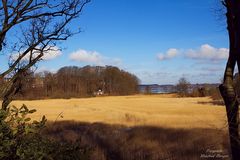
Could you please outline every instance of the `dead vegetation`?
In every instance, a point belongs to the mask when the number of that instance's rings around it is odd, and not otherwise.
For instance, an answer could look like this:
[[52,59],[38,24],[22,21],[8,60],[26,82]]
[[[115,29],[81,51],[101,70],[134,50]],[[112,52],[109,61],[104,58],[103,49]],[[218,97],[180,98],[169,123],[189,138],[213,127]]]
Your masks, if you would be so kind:
[[144,125],[161,127],[174,128],[220,128],[224,127],[226,121],[225,108],[221,106],[211,104],[212,99],[208,97],[194,97],[179,98],[174,95],[135,95],[133,96],[119,96],[99,97],[91,98],[69,99],[51,99],[45,100],[23,101],[14,101],[12,104],[19,106],[23,103],[27,105],[30,109],[32,108],[37,109],[37,111],[32,118],[37,120],[45,114],[49,121],[71,120],[86,122],[101,122],[109,124],[120,124],[128,126]]
[[91,158],[93,160],[159,160],[163,159],[176,160],[188,160],[209,159],[211,158],[202,158],[205,156],[214,156],[216,157],[211,159],[229,159],[228,141],[227,132],[215,129],[205,129],[201,128],[181,129],[165,128],[149,126],[139,126],[129,127],[121,125],[110,125],[102,123],[85,123],[70,121],[62,121],[55,123],[49,123],[43,134],[46,136],[59,141],[75,143],[76,142],[82,146],[87,146],[92,149]]
[[58,99],[31,101],[14,101],[13,104],[17,105],[23,103],[30,107],[37,109],[37,114],[32,118],[37,119],[42,115],[45,114],[49,121],[48,125],[42,134],[47,137],[62,142],[66,142],[79,145],[79,148],[90,148],[91,152],[91,160],[159,160],[163,159],[172,160],[177,160],[220,159],[229,159],[229,145],[226,124],[225,108],[224,107],[211,104],[212,99],[208,97],[195,98],[189,97],[183,98],[179,98],[174,95],[136,95],[134,96],[120,96],[72,99]]

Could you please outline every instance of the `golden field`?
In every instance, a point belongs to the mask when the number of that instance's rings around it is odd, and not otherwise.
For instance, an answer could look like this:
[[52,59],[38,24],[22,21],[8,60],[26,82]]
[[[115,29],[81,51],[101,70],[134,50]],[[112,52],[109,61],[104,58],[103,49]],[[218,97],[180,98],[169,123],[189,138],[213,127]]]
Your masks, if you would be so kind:
[[174,95],[134,95],[132,96],[121,96],[99,97],[92,98],[52,99],[44,100],[22,101],[14,101],[10,104],[20,107],[24,102],[29,108],[34,108],[38,111],[32,115],[32,118],[38,120],[44,115],[46,116],[49,121],[54,121],[71,120],[85,122],[100,122],[108,124],[121,124],[129,126],[153,126],[173,128],[201,128],[224,129],[226,128],[226,118],[225,107],[211,104],[211,99],[207,97],[201,98],[179,98]]

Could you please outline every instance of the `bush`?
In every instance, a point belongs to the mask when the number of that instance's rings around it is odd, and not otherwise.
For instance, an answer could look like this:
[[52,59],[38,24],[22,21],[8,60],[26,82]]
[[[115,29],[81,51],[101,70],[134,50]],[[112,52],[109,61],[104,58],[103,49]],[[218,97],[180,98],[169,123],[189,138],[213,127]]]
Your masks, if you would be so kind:
[[28,114],[33,114],[37,110],[30,110],[24,105],[19,109],[14,106],[10,107],[7,111],[0,109],[0,160],[7,160],[11,159],[18,160],[27,160],[25,159],[31,160],[40,159],[38,160],[45,159],[49,160],[56,159],[60,160],[63,159],[71,159],[85,160],[89,159],[90,153],[90,149],[85,149],[87,148],[80,147],[79,143],[69,143],[54,141],[41,136],[41,130],[45,127],[46,119],[44,115],[41,121],[31,121],[31,118],[28,117]]
[[36,121],[31,122],[33,123],[27,123],[31,120],[27,115],[35,112],[37,110],[30,110],[24,105],[19,109],[14,106],[6,110],[6,111],[1,109],[0,112],[0,159],[10,159],[8,158],[17,159],[21,159],[22,155],[22,143],[25,138],[26,137],[31,134],[37,133],[39,129],[40,129],[44,126],[46,121],[45,117],[44,116],[40,122]]

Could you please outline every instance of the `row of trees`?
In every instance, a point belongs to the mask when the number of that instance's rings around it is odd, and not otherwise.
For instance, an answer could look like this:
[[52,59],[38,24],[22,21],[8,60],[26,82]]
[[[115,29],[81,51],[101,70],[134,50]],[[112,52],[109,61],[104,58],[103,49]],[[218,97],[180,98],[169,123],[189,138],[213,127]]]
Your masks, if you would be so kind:
[[[214,85],[206,85],[208,84],[202,85],[196,85],[194,88],[192,85],[186,78],[182,77],[182,79],[181,77],[175,87],[175,91],[177,92],[180,97],[201,97],[210,96],[215,100],[222,100],[222,97],[218,88]],[[235,92],[239,97],[240,94],[240,82],[239,73],[236,73],[233,77],[233,84]]]
[[86,66],[81,68],[74,66],[69,67],[64,67],[60,69],[55,73],[47,72],[47,71],[35,74],[31,73],[26,74],[26,75],[22,82],[22,86],[19,93],[14,98],[27,98],[31,99],[42,98],[59,98],[82,97],[86,97],[93,96],[98,94],[113,95],[125,95],[134,94],[138,92],[138,85],[139,81],[137,77],[134,75],[116,67],[110,66],[103,67],[99,66],[92,67],[90,66]]
[[[219,90],[217,86],[212,84],[192,85],[186,78],[184,78],[183,76],[182,79],[181,77],[175,87],[175,91],[177,92],[180,97],[201,97],[210,96],[215,100],[219,100],[223,98],[221,96]],[[236,77],[235,81],[236,83],[240,83],[238,79]],[[240,90],[239,91],[240,93]]]

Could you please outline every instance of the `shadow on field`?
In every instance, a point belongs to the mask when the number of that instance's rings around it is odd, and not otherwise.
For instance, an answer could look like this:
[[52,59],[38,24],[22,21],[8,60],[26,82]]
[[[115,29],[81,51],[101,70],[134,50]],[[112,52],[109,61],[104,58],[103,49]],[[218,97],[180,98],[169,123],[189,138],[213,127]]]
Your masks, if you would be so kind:
[[199,101],[198,104],[206,104],[215,105],[224,106],[224,101],[222,100],[213,100],[209,102]]
[[90,147],[92,151],[91,158],[93,160],[158,160],[165,159],[170,160],[174,159],[178,160],[213,159],[229,159],[228,140],[227,134],[225,131],[221,131],[214,129],[173,129],[145,126],[128,127],[120,125],[111,125],[100,123],[83,123],[71,121],[61,121],[54,123],[49,123],[45,130],[44,129],[43,134],[52,139],[60,141],[76,143],[77,142],[82,146],[86,146]]

